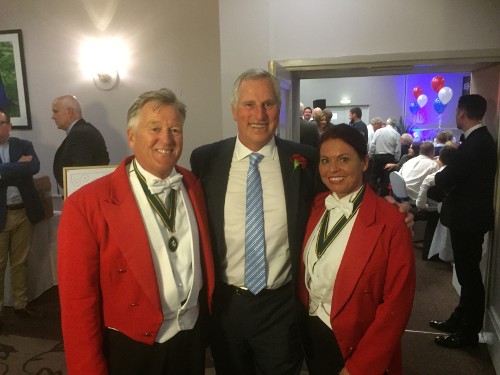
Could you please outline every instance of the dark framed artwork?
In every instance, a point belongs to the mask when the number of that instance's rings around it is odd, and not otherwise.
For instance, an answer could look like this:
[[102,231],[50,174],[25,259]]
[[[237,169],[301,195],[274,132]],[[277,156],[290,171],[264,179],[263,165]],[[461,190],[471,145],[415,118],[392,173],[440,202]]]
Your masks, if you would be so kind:
[[13,129],[28,130],[32,129],[29,103],[25,64],[23,47],[22,30],[0,30],[0,107],[5,109],[9,112]]

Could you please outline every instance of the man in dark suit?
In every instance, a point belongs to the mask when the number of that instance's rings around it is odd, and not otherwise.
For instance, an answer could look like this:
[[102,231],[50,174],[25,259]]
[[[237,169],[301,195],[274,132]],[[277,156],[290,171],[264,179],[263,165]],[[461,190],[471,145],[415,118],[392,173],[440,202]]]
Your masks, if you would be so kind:
[[191,172],[177,165],[183,146],[183,127],[187,109],[169,89],[144,92],[134,102],[128,112],[128,142],[135,155],[125,158],[114,172],[81,188],[65,201],[58,233],[58,274],[63,336],[67,366],[70,374],[162,375],[167,374],[205,374],[206,321],[214,284],[214,272],[205,202],[201,185]]
[[[238,136],[224,140],[195,149],[191,156],[192,171],[199,177],[203,185],[207,201],[209,221],[214,252],[216,273],[216,286],[214,294],[212,352],[214,357],[217,374],[299,374],[303,357],[299,336],[298,314],[305,313],[295,294],[300,253],[305,227],[314,191],[313,184],[316,166],[315,149],[275,137],[275,132],[279,124],[280,100],[281,96],[279,82],[265,70],[250,70],[243,73],[236,81],[233,87],[232,110],[233,118],[238,124]],[[263,209],[265,257],[265,287],[255,295],[247,286],[245,274],[246,189],[249,160],[254,152],[264,156],[258,166],[262,182]]]
[[58,128],[66,131],[67,135],[65,139],[56,152],[53,165],[53,172],[59,186],[63,187],[63,168],[75,166],[91,166],[108,165],[110,160],[104,139],[99,131],[91,124],[85,121],[82,117],[82,112],[80,104],[76,97],[68,95],[64,95],[55,99],[52,104],[52,118],[55,122]]
[[33,233],[33,225],[43,219],[44,213],[40,199],[33,182],[33,175],[39,172],[40,163],[31,142],[10,136],[11,125],[8,113],[0,108],[0,315],[4,300],[4,281],[7,262],[10,258],[11,282],[14,312],[22,317],[36,317],[39,313],[27,307],[28,300],[27,287],[27,261]]
[[485,233],[492,229],[494,224],[494,186],[497,160],[496,145],[486,126],[481,123],[487,107],[486,101],[482,96],[476,94],[460,96],[456,114],[457,127],[464,132],[465,139],[458,149],[454,158],[444,170],[435,175],[436,188],[443,190],[448,194],[443,201],[440,217],[442,223],[449,228],[457,277],[461,287],[460,302],[447,321],[431,321],[429,326],[450,334],[436,337],[435,341],[438,345],[450,348],[458,348],[478,344],[478,333],[482,330],[485,307],[485,292],[480,269],[483,242]]

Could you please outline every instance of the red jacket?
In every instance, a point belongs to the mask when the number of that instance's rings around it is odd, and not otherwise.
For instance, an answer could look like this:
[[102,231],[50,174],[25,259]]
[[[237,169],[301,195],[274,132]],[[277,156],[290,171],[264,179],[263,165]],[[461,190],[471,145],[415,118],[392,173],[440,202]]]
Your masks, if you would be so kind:
[[[330,322],[351,375],[383,374],[386,369],[391,374],[402,374],[401,338],[411,313],[415,287],[415,267],[411,231],[406,227],[402,214],[394,207],[375,195],[371,189],[367,187],[343,257],[336,277],[333,294]],[[325,210],[324,201],[329,192],[316,196],[306,230],[305,244]],[[304,279],[305,275],[305,267],[302,261],[299,273],[299,293],[302,303],[308,308],[309,299]]]
[[[163,321],[163,317],[156,276],[146,231],[128,179],[126,166],[134,157],[127,157],[114,172],[78,190],[65,201],[58,233],[58,275],[63,333],[67,365],[70,374],[94,375],[107,374],[107,368],[103,353],[103,337],[104,327],[113,327],[134,340],[152,345]],[[201,185],[192,173],[181,167],[175,167],[181,174],[195,213],[199,229],[201,252],[200,256],[203,268],[204,286],[208,293],[208,303],[210,308],[214,283],[214,272],[205,202]]]

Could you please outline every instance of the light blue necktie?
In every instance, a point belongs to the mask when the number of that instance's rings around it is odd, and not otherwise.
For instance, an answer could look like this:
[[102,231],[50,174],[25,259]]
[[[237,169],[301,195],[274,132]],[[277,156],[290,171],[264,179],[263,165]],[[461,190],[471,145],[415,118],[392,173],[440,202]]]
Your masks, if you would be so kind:
[[265,248],[264,225],[263,203],[261,177],[259,172],[258,165],[264,156],[255,152],[249,155],[250,163],[247,175],[246,198],[245,248],[245,265],[244,284],[254,295],[258,294],[266,285]]

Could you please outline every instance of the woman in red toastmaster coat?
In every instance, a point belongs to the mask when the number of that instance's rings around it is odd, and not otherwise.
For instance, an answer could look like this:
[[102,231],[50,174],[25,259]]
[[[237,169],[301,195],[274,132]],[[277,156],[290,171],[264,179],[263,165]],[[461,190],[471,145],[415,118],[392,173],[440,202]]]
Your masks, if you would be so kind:
[[320,141],[320,159],[319,170],[323,183],[331,190],[316,196],[308,223],[299,278],[299,293],[303,303],[309,311],[305,344],[307,363],[311,374],[402,374],[401,339],[411,312],[415,286],[415,273],[411,231],[405,225],[402,214],[393,206],[374,194],[364,182],[363,174],[368,164],[366,145],[360,132],[346,125],[338,125],[326,131]]

